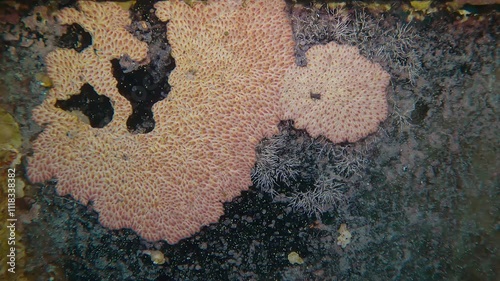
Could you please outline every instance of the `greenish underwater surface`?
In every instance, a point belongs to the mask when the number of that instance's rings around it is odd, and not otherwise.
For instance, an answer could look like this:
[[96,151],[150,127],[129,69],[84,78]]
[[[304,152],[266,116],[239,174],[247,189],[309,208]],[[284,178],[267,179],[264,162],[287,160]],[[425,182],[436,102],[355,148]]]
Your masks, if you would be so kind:
[[[22,218],[22,243],[25,248],[22,265],[25,280],[500,280],[500,209],[500,121],[499,45],[500,19],[497,6],[483,7],[467,17],[443,8],[408,23],[408,11],[400,4],[394,4],[390,11],[383,12],[348,4],[345,15],[340,15],[326,5],[305,5],[290,7],[298,64],[304,64],[304,52],[311,46],[332,41],[358,46],[362,55],[379,64],[392,75],[388,91],[389,115],[377,132],[356,144],[333,144],[323,138],[313,139],[305,132],[294,128],[292,122],[282,121],[279,135],[262,141],[256,149],[258,157],[252,176],[255,185],[225,205],[225,213],[218,222],[202,228],[200,232],[174,245],[147,242],[128,229],[112,231],[100,226],[96,212],[66,196],[61,198],[55,191],[56,181],[40,185],[28,185],[17,206]],[[54,48],[58,39],[57,30],[46,27],[53,25],[35,5],[17,6],[0,4],[0,62],[0,107],[10,113],[18,123],[24,140],[21,154],[30,155],[30,143],[42,129],[31,120],[31,110],[42,101],[47,90],[43,85],[44,56]],[[345,249],[337,244],[338,228],[345,223],[353,237]],[[142,250],[157,248],[165,255],[166,263],[157,266]],[[304,262],[292,265],[287,256],[295,251]],[[349,17],[343,30],[337,25],[343,17]],[[44,6],[56,9],[50,0]],[[16,168],[23,172],[25,162]]]

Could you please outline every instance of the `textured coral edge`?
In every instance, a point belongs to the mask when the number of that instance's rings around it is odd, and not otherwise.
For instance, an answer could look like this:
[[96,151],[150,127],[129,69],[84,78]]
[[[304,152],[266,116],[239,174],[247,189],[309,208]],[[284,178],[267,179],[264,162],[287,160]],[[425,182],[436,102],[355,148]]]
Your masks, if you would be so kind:
[[[58,178],[57,190],[60,195],[68,194],[85,204],[92,200],[94,209],[98,211],[101,224],[112,229],[131,228],[144,238],[153,241],[163,239],[172,244],[199,231],[200,227],[217,221],[223,213],[222,203],[237,196],[251,184],[250,172],[255,160],[255,145],[263,136],[276,131],[279,88],[286,69],[294,64],[291,26],[284,11],[284,2],[276,0],[274,6],[267,1],[247,1],[245,7],[233,8],[235,2],[210,2],[206,5],[196,5],[197,11],[179,1],[166,2],[174,17],[168,22],[170,41],[176,54],[176,68],[170,77],[173,86],[168,98],[157,103],[153,108],[156,123],[155,130],[145,135],[132,135],[127,131],[125,121],[130,113],[130,105],[116,90],[116,80],[112,76],[109,59],[127,52],[116,48],[130,46],[119,41],[121,37],[112,32],[99,33],[107,22],[124,22],[108,16],[94,19],[89,7],[112,4],[81,2],[81,10],[65,9],[60,16],[66,22],[79,22],[96,37],[108,35],[99,47],[93,45],[80,53],[69,50],[57,50],[47,57],[48,72],[55,84],[45,101],[32,113],[36,122],[46,127],[33,144],[35,154],[29,158],[28,176],[35,182]],[[74,116],[54,106],[57,99],[64,99],[78,93],[82,83],[89,83],[97,92],[110,98],[115,110],[114,120],[102,129],[92,128]],[[229,13],[216,13],[225,9]],[[187,14],[177,14],[181,9]],[[186,26],[185,21],[194,23]]]
[[148,47],[146,43],[138,40],[125,29],[132,23],[128,11],[123,9],[117,3],[111,2],[77,1],[78,9],[72,8],[65,8],[58,13],[56,17],[59,23],[67,25],[76,23],[82,26],[85,30],[91,34],[93,41],[91,48],[94,48],[95,52],[102,58],[108,60],[119,57],[126,54],[136,61],[144,61],[147,57]]
[[336,44],[332,42],[325,45],[317,45],[312,47],[306,52],[307,66],[297,66],[289,70],[286,75],[280,102],[284,112],[283,119],[291,119],[295,121],[295,128],[304,129],[313,137],[324,136],[335,143],[348,142],[355,142],[376,131],[379,125],[387,116],[387,93],[386,89],[389,84],[390,76],[379,64],[373,63],[361,55],[357,47]]

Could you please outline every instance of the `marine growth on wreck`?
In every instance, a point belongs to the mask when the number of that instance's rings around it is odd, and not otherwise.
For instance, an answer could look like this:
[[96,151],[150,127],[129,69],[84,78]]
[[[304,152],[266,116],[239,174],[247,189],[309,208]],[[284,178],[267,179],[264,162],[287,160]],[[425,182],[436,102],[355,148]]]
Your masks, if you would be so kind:
[[494,280],[498,275],[495,240],[500,211],[499,182],[498,58],[499,1],[443,1],[357,2],[262,0],[70,1],[8,1],[0,3],[1,66],[0,97],[1,244],[2,252],[0,274],[4,280],[438,280]]

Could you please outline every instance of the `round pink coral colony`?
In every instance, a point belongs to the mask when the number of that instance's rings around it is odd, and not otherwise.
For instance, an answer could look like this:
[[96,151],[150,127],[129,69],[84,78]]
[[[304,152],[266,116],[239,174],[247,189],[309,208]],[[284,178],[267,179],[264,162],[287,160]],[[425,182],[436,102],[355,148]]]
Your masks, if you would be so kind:
[[322,135],[335,143],[346,142],[355,142],[376,131],[380,122],[386,118],[387,114],[386,88],[389,84],[390,76],[380,65],[372,63],[360,55],[356,47],[341,45],[332,42],[326,45],[319,45],[311,47],[306,54],[308,66],[292,68],[286,75],[280,101],[284,114],[283,119],[294,119],[296,128],[305,129],[313,138]]

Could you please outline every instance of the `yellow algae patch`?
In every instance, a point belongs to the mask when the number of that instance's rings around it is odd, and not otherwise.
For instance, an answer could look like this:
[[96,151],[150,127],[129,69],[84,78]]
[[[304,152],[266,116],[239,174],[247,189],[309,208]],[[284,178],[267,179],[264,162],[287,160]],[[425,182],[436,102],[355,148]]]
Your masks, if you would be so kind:
[[420,11],[425,12],[429,9],[432,2],[433,1],[410,1],[410,4],[412,8],[414,8],[415,11]]
[[288,254],[288,259],[291,264],[303,264],[304,260],[301,258],[297,252],[294,251]]
[[14,166],[20,163],[20,155],[19,150],[21,146],[22,140],[17,122],[14,119],[8,112],[0,108],[0,169]]
[[47,88],[51,88],[53,86],[52,81],[48,75],[44,73],[37,73],[35,76],[35,78],[40,85]]
[[414,19],[419,20],[424,20],[425,16],[438,11],[436,7],[431,7],[432,3],[432,1],[410,1],[410,5],[404,4],[403,6],[403,10],[409,13],[407,19],[408,23]]
[[166,260],[163,253],[161,251],[155,250],[144,250],[143,253],[150,256],[152,262],[156,265],[161,265],[165,263],[166,261]]

